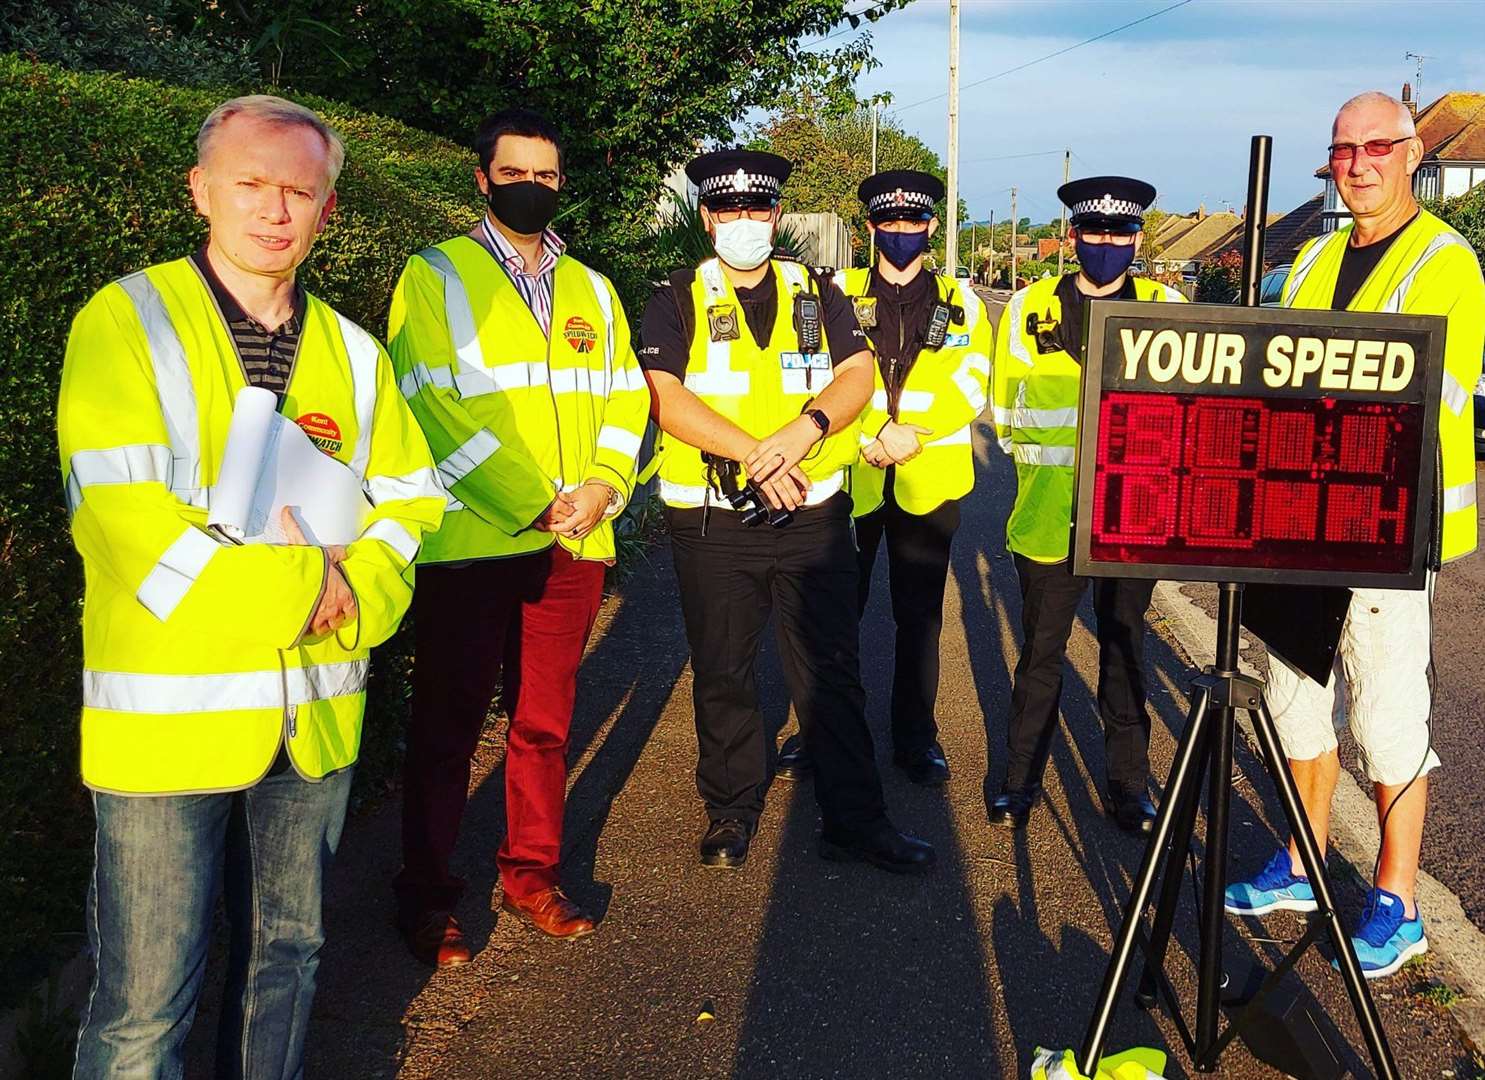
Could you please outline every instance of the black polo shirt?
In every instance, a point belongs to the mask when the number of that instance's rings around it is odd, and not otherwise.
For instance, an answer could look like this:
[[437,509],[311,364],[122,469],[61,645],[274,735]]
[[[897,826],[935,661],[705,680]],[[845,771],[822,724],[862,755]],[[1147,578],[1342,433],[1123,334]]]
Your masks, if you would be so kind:
[[[638,359],[642,368],[668,372],[683,381],[690,361],[691,341],[687,338],[673,287],[668,283],[654,293],[647,305],[642,318]],[[834,283],[819,279],[824,338],[834,367],[867,347],[867,340],[856,319],[853,306]],[[735,289],[749,330],[761,348],[768,349],[778,318],[792,319],[792,312],[778,312],[777,285],[771,274],[753,288]],[[703,312],[695,330],[696,334],[709,334],[709,329]]]
[[244,310],[211,268],[204,245],[191,259],[210,289],[231,336],[249,385],[268,390],[280,396],[285,392],[299,346],[307,301],[302,287],[296,283],[292,296],[290,318],[273,330],[267,329]]

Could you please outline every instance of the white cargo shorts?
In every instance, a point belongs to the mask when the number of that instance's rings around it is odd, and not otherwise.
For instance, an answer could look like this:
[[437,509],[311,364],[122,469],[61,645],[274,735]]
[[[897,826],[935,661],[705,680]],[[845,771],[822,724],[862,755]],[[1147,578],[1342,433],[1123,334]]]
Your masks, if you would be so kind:
[[1336,733],[1347,721],[1358,748],[1361,767],[1371,782],[1399,786],[1441,764],[1430,745],[1428,668],[1433,578],[1431,574],[1426,590],[1353,589],[1334,666],[1326,685],[1322,687],[1271,652],[1268,701],[1286,757],[1293,760],[1311,760],[1338,747]]

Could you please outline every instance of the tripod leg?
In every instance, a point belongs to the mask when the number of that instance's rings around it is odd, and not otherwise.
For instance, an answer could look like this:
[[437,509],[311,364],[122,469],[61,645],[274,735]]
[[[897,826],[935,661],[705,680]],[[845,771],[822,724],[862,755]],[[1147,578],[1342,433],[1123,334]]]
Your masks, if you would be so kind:
[[1205,764],[1211,736],[1204,721],[1210,706],[1210,694],[1207,687],[1198,682],[1193,689],[1188,721],[1188,731],[1199,727],[1203,729],[1202,745],[1196,748],[1195,764],[1182,787],[1168,786],[1163,805],[1175,804],[1175,820],[1160,893],[1152,926],[1144,969],[1136,994],[1136,1000],[1143,1007],[1153,1007],[1157,999],[1157,972],[1163,964],[1179,899],[1180,886],[1184,876],[1185,858],[1194,829],[1201,788],[1201,766]]
[[1228,840],[1228,828],[1235,729],[1234,709],[1219,705],[1210,735],[1206,849],[1202,867],[1203,883],[1196,1025],[1196,1066],[1199,1071],[1215,1071],[1215,1062],[1206,1056],[1217,1040],[1223,976],[1222,945],[1226,921],[1224,902]]
[[1265,764],[1276,785],[1285,814],[1301,855],[1301,859],[1314,891],[1320,918],[1325,921],[1336,952],[1342,978],[1377,1074],[1383,1080],[1397,1080],[1400,1076],[1378,1013],[1363,976],[1351,942],[1339,922],[1323,857],[1312,832],[1286,762],[1281,752],[1273,719],[1265,700],[1260,702],[1256,710],[1251,710]]
[[1196,789],[1189,793],[1189,801],[1195,803],[1201,784],[1199,750],[1205,743],[1204,733],[1211,715],[1203,688],[1194,698],[1186,729],[1178,746],[1167,786],[1168,794],[1162,806],[1138,871],[1084,1042],[1080,1061],[1083,1074],[1093,1076],[1103,1048],[1122,984],[1129,967],[1143,915],[1164,855],[1174,834],[1177,807],[1187,798],[1189,784]]

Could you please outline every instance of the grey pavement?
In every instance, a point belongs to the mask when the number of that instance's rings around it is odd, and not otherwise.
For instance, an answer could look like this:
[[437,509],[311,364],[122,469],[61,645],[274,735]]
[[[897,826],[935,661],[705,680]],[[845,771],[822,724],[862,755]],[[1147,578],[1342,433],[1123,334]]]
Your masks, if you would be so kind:
[[[494,854],[503,829],[502,736],[494,723],[481,750],[457,868],[471,883],[461,915],[480,952],[466,969],[434,974],[413,962],[390,927],[390,878],[397,868],[398,810],[395,801],[350,823],[327,897],[329,937],[310,1037],[309,1076],[474,1078],[558,1074],[598,1077],[1025,1077],[1034,1046],[1079,1043],[1143,846],[1115,829],[1098,809],[1102,740],[1091,696],[1096,660],[1086,604],[1074,633],[1064,697],[1064,729],[1054,748],[1046,799],[1026,833],[1014,837],[986,825],[985,792],[1001,779],[1010,672],[1017,650],[1019,597],[1002,538],[1013,474],[979,425],[980,486],[965,506],[946,606],[940,722],[954,777],[942,791],[914,788],[892,770],[886,744],[890,625],[882,564],[862,634],[869,711],[892,812],[899,825],[937,843],[941,864],[929,877],[902,880],[862,866],[825,863],[813,851],[819,820],[808,785],[775,787],[747,867],[737,872],[701,870],[694,851],[705,821],[695,791],[690,678],[668,553],[663,547],[606,608],[582,674],[574,733],[564,874],[570,893],[603,915],[598,934],[575,943],[552,942],[493,912]],[[1378,989],[1384,1019],[1408,1077],[1482,1075],[1419,976],[1411,972]],[[1164,777],[1186,706],[1187,660],[1159,625],[1149,639],[1155,775]],[[1300,917],[1285,913],[1262,924],[1231,925],[1224,963],[1239,986],[1302,931]],[[1233,861],[1252,865],[1275,845],[1273,797],[1264,784],[1243,783],[1234,796]],[[1284,986],[1332,1017],[1353,1047],[1360,1045],[1344,994],[1325,957],[1311,953]],[[1125,998],[1109,1046],[1179,1046],[1170,1021],[1137,1011]],[[1177,924],[1171,974],[1184,1001],[1194,998],[1192,905],[1186,900]],[[1222,1061],[1222,1077],[1278,1076],[1236,1044]],[[760,680],[768,715],[782,725],[787,707],[771,657]],[[207,1075],[207,1047],[217,1011],[213,997],[197,1024],[193,1075]],[[1359,883],[1341,889],[1349,911],[1360,904]],[[1167,1076],[1188,1076],[1184,1054],[1176,1052]],[[1238,762],[1254,777],[1254,762],[1242,747]],[[1347,1050],[1357,1075],[1368,1075],[1363,1062]]]

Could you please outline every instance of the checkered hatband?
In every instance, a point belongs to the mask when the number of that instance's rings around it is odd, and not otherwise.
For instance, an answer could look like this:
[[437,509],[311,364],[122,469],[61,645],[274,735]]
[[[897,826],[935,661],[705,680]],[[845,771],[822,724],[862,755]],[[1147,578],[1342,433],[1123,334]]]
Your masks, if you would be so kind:
[[698,185],[699,197],[703,200],[716,196],[743,194],[763,195],[775,199],[781,195],[781,182],[778,177],[766,174],[750,173],[740,168],[733,173],[705,178]]

